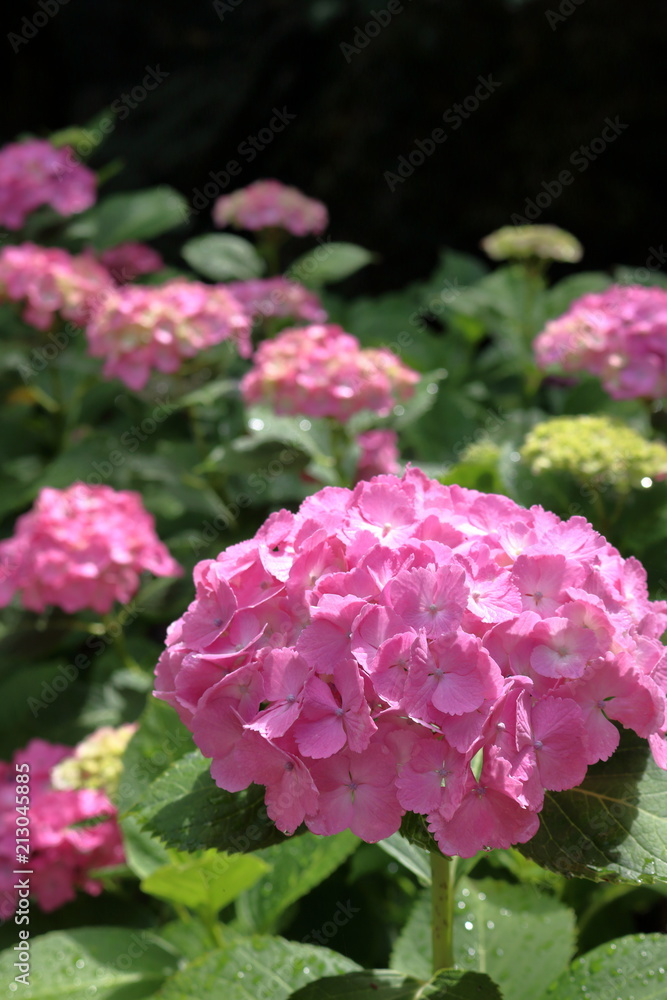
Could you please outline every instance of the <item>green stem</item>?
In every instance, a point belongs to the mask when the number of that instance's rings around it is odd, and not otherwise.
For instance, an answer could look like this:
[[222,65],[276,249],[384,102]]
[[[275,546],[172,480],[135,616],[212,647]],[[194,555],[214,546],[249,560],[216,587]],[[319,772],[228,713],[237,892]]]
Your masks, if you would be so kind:
[[453,950],[454,881],[454,861],[439,853],[431,852],[432,887],[432,928],[433,966],[434,972],[453,967],[454,963]]

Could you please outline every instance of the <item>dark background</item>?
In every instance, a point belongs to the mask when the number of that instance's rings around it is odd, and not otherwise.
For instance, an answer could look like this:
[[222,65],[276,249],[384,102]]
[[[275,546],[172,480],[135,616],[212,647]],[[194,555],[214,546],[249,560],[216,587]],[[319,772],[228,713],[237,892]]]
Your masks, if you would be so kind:
[[[82,124],[140,84],[151,66],[170,75],[120,121],[91,162],[97,167],[119,156],[127,166],[105,186],[110,191],[168,182],[189,198],[232,158],[244,167],[227,191],[261,177],[275,177],[325,201],[331,210],[331,237],[360,243],[383,254],[380,266],[366,269],[348,285],[349,291],[385,291],[429,272],[442,245],[478,253],[479,238],[517,214],[566,168],[576,179],[538,218],[572,230],[586,246],[583,266],[591,268],[621,263],[640,267],[667,236],[663,198],[667,139],[663,114],[667,101],[667,3],[662,0],[524,0],[411,0],[359,53],[341,51],[386,3],[327,0],[232,0],[236,5],[198,0],[97,0],[41,0],[53,14],[42,28],[25,27],[41,9],[38,0],[5,4],[0,71],[6,76],[0,135],[4,142],[27,130],[41,135],[73,123]],[[414,174],[392,192],[383,175],[440,126],[449,136]],[[600,135],[607,116],[629,126],[582,173],[570,165],[571,154]],[[238,153],[239,144],[268,125],[276,107],[297,116],[251,163]],[[473,93],[479,78],[491,76],[501,84],[457,130],[443,123],[443,113]],[[190,233],[211,228],[207,210],[191,221]],[[14,52],[9,33],[34,35]]]

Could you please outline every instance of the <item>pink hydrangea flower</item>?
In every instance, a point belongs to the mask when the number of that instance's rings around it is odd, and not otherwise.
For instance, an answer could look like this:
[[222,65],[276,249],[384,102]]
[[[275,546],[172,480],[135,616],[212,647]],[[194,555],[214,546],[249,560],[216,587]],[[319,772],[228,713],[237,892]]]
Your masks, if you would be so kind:
[[374,429],[360,433],[357,439],[361,452],[357,465],[356,476],[357,481],[371,479],[374,475],[389,474],[397,474],[399,470],[399,459],[398,440],[396,432],[390,429]]
[[9,144],[0,150],[0,225],[16,231],[22,227],[27,216],[39,206],[49,205],[61,215],[66,216],[81,212],[91,206],[96,200],[96,176],[92,171],[77,161],[70,147],[55,148],[48,140],[31,139],[26,141]]
[[[273,513],[253,539],[233,546],[195,568],[196,597],[183,616],[171,626],[157,669],[156,695],[174,707],[211,763],[213,780],[231,792],[255,782],[265,786],[268,815],[288,834],[304,823],[313,833],[330,835],[348,827],[369,843],[394,834],[407,810],[423,814],[443,853],[470,856],[483,847],[504,847],[530,839],[537,830],[545,793],[579,786],[589,765],[611,756],[619,741],[616,722],[648,739],[659,767],[667,768],[667,654],[659,639],[667,624],[667,603],[649,601],[644,570],[634,558],[625,559],[580,516],[566,522],[537,506],[526,510],[507,498],[438,483],[411,468],[400,478],[384,474],[350,489],[326,488],[305,500],[297,513]],[[481,772],[471,767],[481,753]]]
[[99,254],[99,261],[110,273],[115,282],[119,284],[124,284],[134,280],[137,276],[158,271],[164,267],[163,257],[149,245],[137,242],[127,242],[118,245]]
[[382,416],[388,416],[396,402],[409,399],[420,377],[417,372],[405,366],[396,355],[385,349],[362,349],[357,339],[336,324],[290,328],[283,331],[275,339],[262,342],[255,355],[254,366],[242,380],[241,389],[247,403],[268,403],[280,414],[301,414],[317,417],[332,417],[343,422],[361,410],[370,410]]
[[237,229],[259,230],[269,227],[282,227],[297,237],[324,232],[328,223],[328,213],[324,204],[305,195],[295,187],[287,186],[276,180],[258,180],[248,186],[221,197],[215,203],[213,209],[213,220],[220,229],[232,224]]
[[101,302],[113,286],[108,271],[88,254],[72,255],[60,248],[44,247],[25,243],[5,247],[0,252],[0,299],[25,303],[23,317],[25,321],[40,330],[47,330],[54,322],[57,315],[83,327],[95,313]]
[[315,323],[325,322],[328,315],[317,295],[297,282],[279,276],[270,278],[231,282],[225,286],[251,315],[255,318],[289,317]]
[[[103,883],[89,874],[95,869],[122,864],[125,859],[116,808],[101,789],[57,790],[51,782],[52,768],[75,753],[75,748],[34,739],[25,748],[16,752],[11,763],[0,762],[0,919],[12,919],[18,901],[17,876],[12,874],[16,867],[16,818],[27,814],[17,812],[17,806],[25,803],[18,798],[26,788],[29,798],[28,825],[26,829],[29,836],[29,881],[31,894],[44,912],[50,912],[75,899],[78,889],[97,896],[103,889]],[[16,782],[17,773],[29,774],[29,783]],[[17,771],[17,766],[28,763],[30,769]],[[85,820],[96,820],[89,825],[76,826]]]
[[250,353],[250,318],[237,300],[225,287],[177,279],[160,286],[124,286],[112,289],[106,296],[86,329],[90,354],[104,359],[103,375],[108,378],[117,377],[134,390],[144,388],[153,370],[171,374],[180,368],[184,359],[192,357],[206,348],[228,340],[234,341],[240,354],[246,358]]
[[567,372],[588,372],[600,378],[605,389],[614,399],[661,398],[667,394],[667,290],[655,287],[631,286],[612,286],[604,292],[587,294],[573,302],[565,314],[549,323],[535,341],[535,352],[538,365],[543,368],[556,366]]
[[6,568],[0,579],[0,606],[5,606],[18,591],[25,608],[40,613],[50,604],[72,613],[88,607],[102,614],[110,611],[115,601],[126,603],[138,590],[141,572],[149,571],[158,576],[180,575],[182,571],[155,533],[154,519],[144,508],[140,494],[127,491],[117,491],[107,486],[77,483],[64,490],[42,488],[33,508],[18,519],[14,536],[0,543],[0,563]]

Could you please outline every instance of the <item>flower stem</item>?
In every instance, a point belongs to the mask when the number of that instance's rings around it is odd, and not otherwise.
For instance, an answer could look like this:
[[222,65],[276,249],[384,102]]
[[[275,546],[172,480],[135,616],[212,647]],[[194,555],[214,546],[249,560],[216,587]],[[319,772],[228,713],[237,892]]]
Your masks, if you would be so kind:
[[434,972],[453,967],[454,963],[453,952],[454,877],[454,861],[439,853],[431,852],[432,887],[432,926],[433,966]]

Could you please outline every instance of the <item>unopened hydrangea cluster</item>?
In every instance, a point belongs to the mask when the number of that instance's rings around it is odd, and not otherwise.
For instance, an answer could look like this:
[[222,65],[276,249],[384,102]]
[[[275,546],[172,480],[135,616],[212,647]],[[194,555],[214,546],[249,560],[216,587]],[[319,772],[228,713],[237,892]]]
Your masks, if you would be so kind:
[[212,214],[214,222],[220,229],[233,224],[235,228],[255,231],[270,227],[281,227],[295,236],[322,233],[328,224],[328,211],[322,202],[308,197],[295,187],[285,185],[277,180],[270,179],[257,181],[228,195],[221,196],[215,203]]
[[0,225],[12,230],[21,229],[28,215],[40,206],[49,205],[62,216],[68,216],[82,211],[94,204],[96,197],[96,176],[92,171],[77,161],[71,147],[56,148],[47,140],[31,139],[23,142],[9,144],[0,150]]
[[138,590],[141,572],[149,571],[158,576],[180,575],[182,571],[155,533],[154,518],[144,509],[140,493],[117,491],[108,486],[76,483],[64,490],[49,488],[42,489],[33,508],[18,519],[14,535],[0,543],[0,606],[7,605],[15,593],[19,591],[23,607],[40,613],[51,604],[71,613],[88,608],[100,613],[109,613],[115,601],[126,603]]
[[317,295],[297,282],[289,280],[281,276],[269,278],[230,282],[225,286],[254,318],[288,317],[317,323],[325,321],[328,315]]
[[103,375],[108,378],[117,377],[132,389],[139,390],[145,386],[153,370],[171,374],[180,368],[184,359],[195,356],[199,351],[227,340],[233,340],[240,354],[246,358],[250,353],[250,318],[236,298],[223,286],[176,279],[159,286],[126,285],[112,289],[104,298],[86,329],[90,354],[104,359]]
[[24,303],[23,320],[40,330],[48,330],[59,316],[83,327],[91,318],[107,294],[114,286],[108,271],[89,254],[72,255],[60,248],[40,246],[30,243],[4,247],[0,252],[0,299]]
[[[16,752],[11,763],[0,762],[0,919],[12,919],[18,903],[17,876],[11,873],[18,867],[17,837],[29,837],[29,885],[31,893],[43,911],[50,912],[75,899],[77,888],[95,896],[102,891],[103,883],[89,874],[93,870],[125,863],[125,859],[116,808],[103,788],[59,789],[53,784],[53,771],[68,761],[75,750],[71,747],[33,738],[25,748]],[[17,816],[28,817],[29,823],[17,826]],[[17,780],[19,775],[28,775],[29,780]],[[77,825],[87,820],[96,820],[91,824]],[[21,811],[29,803],[29,813]]]
[[625,559],[580,516],[565,522],[539,507],[524,510],[509,498],[441,484],[410,468],[402,479],[384,475],[350,489],[326,488],[305,500],[296,515],[284,510],[271,515],[253,539],[237,544],[195,567],[196,598],[170,630],[157,670],[156,695],[174,706],[210,764],[215,783],[233,793],[255,783],[266,786],[267,814],[288,834],[304,823],[314,834],[330,835],[348,828],[370,843],[396,833],[406,810],[422,814],[443,853],[466,857],[485,847],[504,847],[529,840],[537,830],[545,793],[579,786],[590,764],[609,758],[620,741],[614,720],[649,740],[659,766],[667,768],[665,729],[667,658],[659,637],[667,624],[667,603],[648,600],[644,569],[634,558]]
[[361,410],[370,410],[382,416],[388,415],[396,403],[408,400],[420,378],[417,372],[405,366],[395,354],[385,348],[362,349],[357,339],[335,324],[289,328],[274,339],[261,343],[255,355],[253,367],[244,377],[240,386],[246,403],[267,403],[279,414],[302,414],[315,417],[330,417],[343,422]]
[[587,294],[574,301],[565,314],[549,323],[535,341],[536,363],[543,368],[557,367],[567,372],[588,372],[600,378],[605,389],[613,399],[660,398],[667,395],[667,290],[655,287],[613,285],[604,292]]

